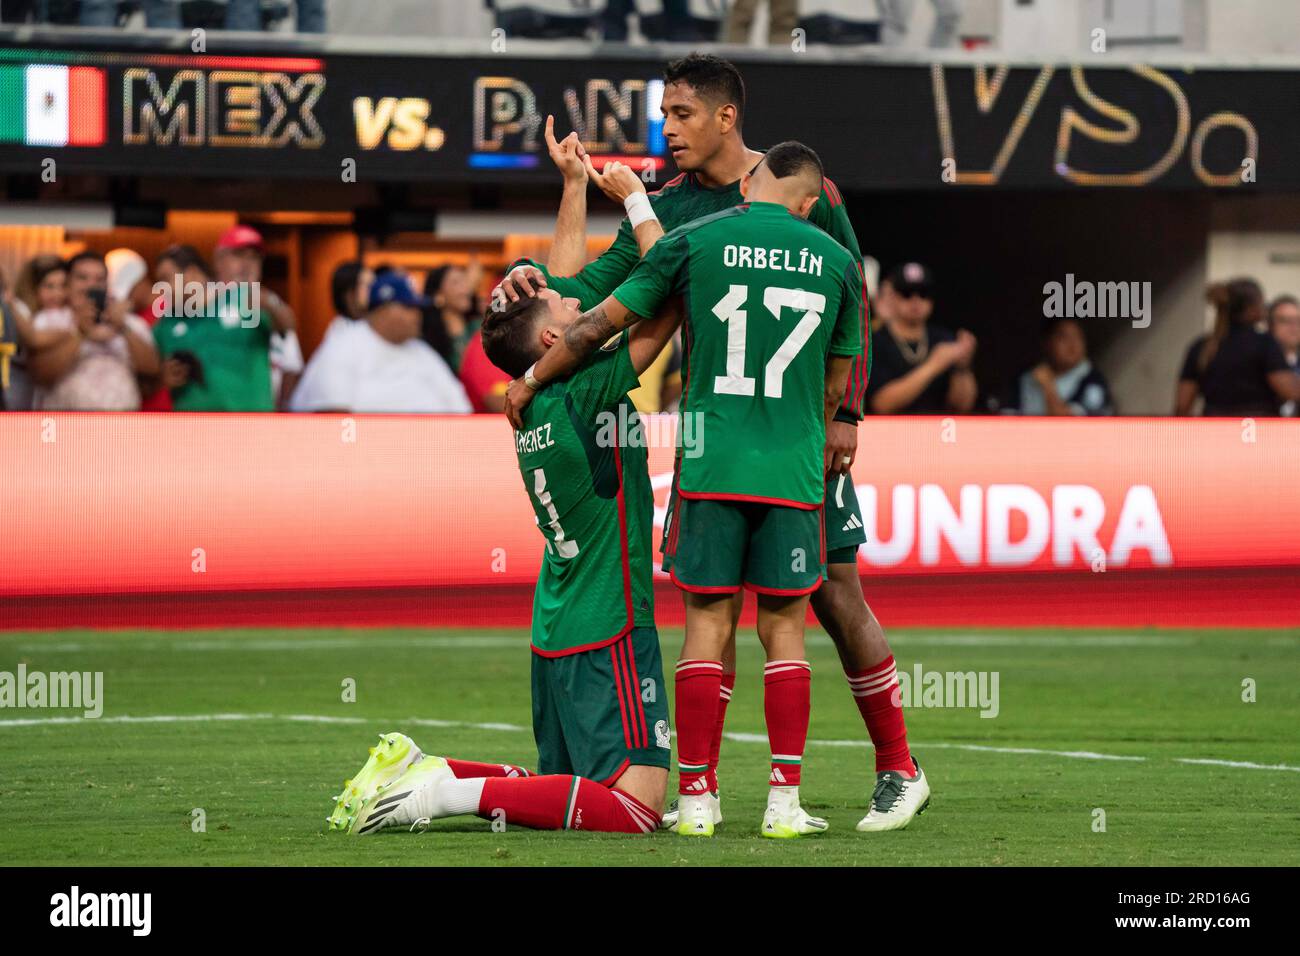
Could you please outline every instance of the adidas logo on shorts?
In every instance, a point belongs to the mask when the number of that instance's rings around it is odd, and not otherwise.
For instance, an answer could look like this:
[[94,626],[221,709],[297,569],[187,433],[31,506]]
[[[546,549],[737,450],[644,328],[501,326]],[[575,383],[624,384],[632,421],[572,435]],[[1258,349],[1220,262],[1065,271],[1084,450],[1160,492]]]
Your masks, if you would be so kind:
[[863,524],[857,515],[851,515],[849,520],[845,524],[842,529],[844,531],[850,531],[863,528]]

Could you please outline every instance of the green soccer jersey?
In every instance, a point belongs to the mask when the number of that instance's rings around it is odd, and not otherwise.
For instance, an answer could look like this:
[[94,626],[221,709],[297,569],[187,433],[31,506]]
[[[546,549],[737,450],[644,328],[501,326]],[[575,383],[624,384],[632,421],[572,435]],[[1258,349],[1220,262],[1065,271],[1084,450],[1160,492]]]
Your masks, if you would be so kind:
[[605,347],[571,377],[548,384],[523,410],[524,429],[515,432],[518,463],[546,547],[534,597],[532,632],[533,650],[547,657],[571,654],[611,644],[634,628],[654,626],[651,558],[652,500],[645,445],[638,416],[626,393],[638,385],[624,333],[615,344]]
[[827,355],[858,356],[864,347],[860,272],[854,255],[821,230],[775,203],[753,202],[684,225],[663,236],[612,295],[639,317],[653,316],[668,296],[682,295],[686,303],[682,415],[697,415],[701,454],[682,457],[677,491],[685,497],[759,501],[804,508],[820,506],[824,495],[825,373]]
[[192,380],[172,394],[174,410],[203,412],[214,411],[253,412],[274,410],[269,359],[269,342],[272,328],[269,316],[263,313],[256,322],[246,326],[238,317],[218,318],[215,314],[196,317],[163,317],[154,326],[154,337],[163,360],[179,352],[192,352],[201,365],[203,382]]
[[[548,277],[548,286],[561,295],[579,298],[583,310],[594,307],[613,291],[631,272],[639,260],[638,246],[629,220],[624,219],[615,240],[604,253],[573,277]],[[710,188],[700,185],[692,173],[682,173],[648,196],[665,232],[700,218],[734,207],[743,202],[738,181],[723,187]],[[839,191],[828,177],[823,182],[823,189],[809,216],[809,221],[824,231],[852,253],[856,263],[861,263],[861,252]],[[843,403],[837,418],[852,421],[860,420],[870,368],[869,340],[863,328],[867,344],[851,371]],[[865,302],[865,286],[862,282],[860,292]],[[544,265],[532,263],[545,272]]]

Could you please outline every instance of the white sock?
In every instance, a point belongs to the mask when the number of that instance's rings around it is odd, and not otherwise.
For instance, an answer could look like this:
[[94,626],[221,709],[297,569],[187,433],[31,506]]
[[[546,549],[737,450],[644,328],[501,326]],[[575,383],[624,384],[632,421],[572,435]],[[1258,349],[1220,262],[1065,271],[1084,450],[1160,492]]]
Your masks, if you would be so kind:
[[438,789],[439,800],[444,816],[471,815],[477,814],[486,778],[452,778],[441,783]]

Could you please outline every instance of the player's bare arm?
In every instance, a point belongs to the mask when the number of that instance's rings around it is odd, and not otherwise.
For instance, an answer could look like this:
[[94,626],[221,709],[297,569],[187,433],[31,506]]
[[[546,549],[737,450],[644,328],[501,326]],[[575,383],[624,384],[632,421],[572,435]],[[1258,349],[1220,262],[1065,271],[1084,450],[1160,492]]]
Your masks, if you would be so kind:
[[[831,426],[836,423],[834,418],[841,404],[855,356],[830,355],[827,360],[824,393],[824,411],[827,430],[827,439],[824,464],[826,472],[831,472],[833,468],[847,471],[849,464],[842,461],[837,455],[844,455],[841,451],[831,443]],[[854,448],[856,451],[856,426],[845,426],[853,429],[855,435]]]
[[638,375],[642,374],[655,360],[668,344],[685,317],[681,298],[673,298],[668,300],[653,318],[648,318],[636,323],[628,342],[629,356],[634,369]]
[[557,141],[554,134],[554,116],[548,114],[544,132],[545,141],[549,155],[563,176],[563,192],[547,266],[553,276],[571,276],[580,271],[586,262],[586,233],[588,168],[590,164],[576,132],[570,132],[562,141]]

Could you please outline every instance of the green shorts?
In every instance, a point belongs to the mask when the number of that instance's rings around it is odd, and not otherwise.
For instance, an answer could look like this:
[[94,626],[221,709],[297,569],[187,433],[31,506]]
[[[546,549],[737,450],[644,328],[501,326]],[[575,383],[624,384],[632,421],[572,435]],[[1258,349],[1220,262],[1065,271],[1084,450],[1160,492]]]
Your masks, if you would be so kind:
[[735,593],[743,587],[759,593],[796,596],[813,592],[820,584],[826,571],[821,508],[805,509],[762,503],[689,498],[679,498],[665,552],[673,582],[684,590],[697,593]]
[[[855,488],[851,476],[834,476],[827,482],[822,519],[825,523],[826,564],[856,564],[858,547],[866,541],[865,529]],[[669,495],[663,526],[663,534],[661,542],[662,568],[665,573],[672,571],[673,558],[669,548],[670,536],[679,498],[675,481]]]
[[670,767],[670,740],[667,697],[664,685],[658,635],[655,627],[640,627],[606,647],[551,658],[533,652],[532,673],[533,726],[539,756],[538,771],[542,774],[573,774],[609,785],[631,765]]
[[825,533],[828,564],[856,563],[858,547],[866,541],[864,524],[853,480],[851,475],[836,475],[827,482],[824,504]]

